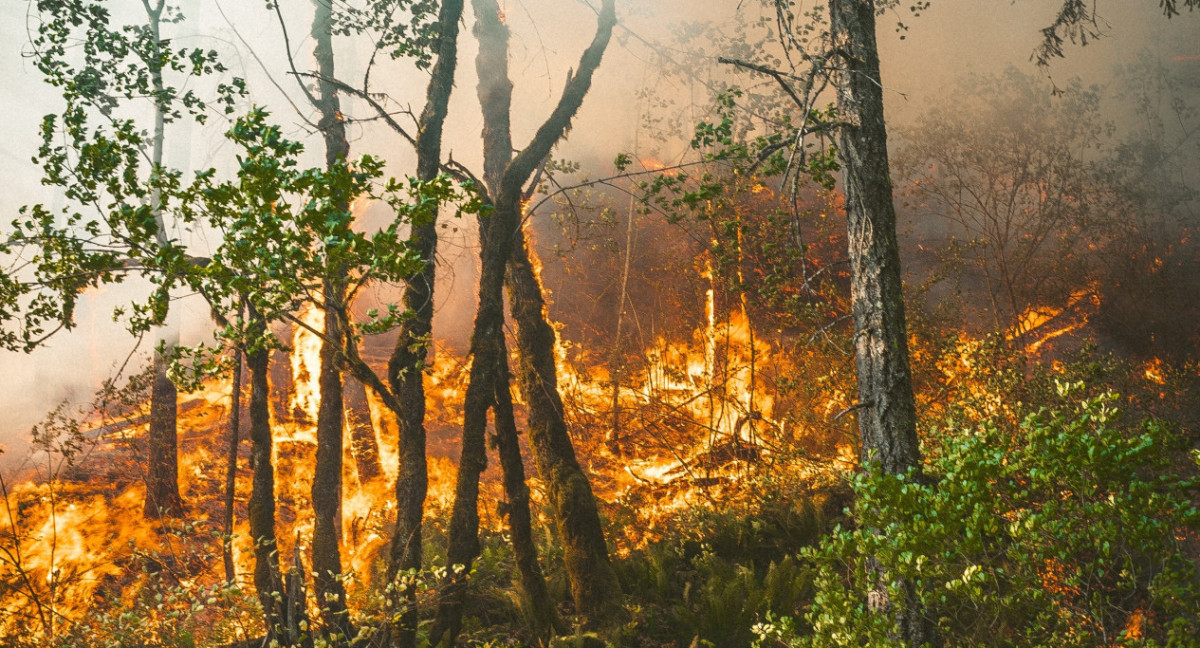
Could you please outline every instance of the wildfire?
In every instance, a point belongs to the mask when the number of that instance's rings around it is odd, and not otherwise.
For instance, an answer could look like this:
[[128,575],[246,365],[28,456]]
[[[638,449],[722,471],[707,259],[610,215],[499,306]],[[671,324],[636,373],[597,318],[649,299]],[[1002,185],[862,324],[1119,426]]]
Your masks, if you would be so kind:
[[667,164],[656,158],[648,156],[639,158],[639,161],[643,168],[649,171],[659,171],[666,168]]
[[[321,368],[320,356],[321,340],[317,332],[324,331],[324,312],[314,304],[306,302],[298,312],[298,318],[305,324],[294,329],[292,342],[293,350],[290,357],[294,388],[290,403],[292,411],[305,423],[316,423],[320,402],[320,391],[318,379]],[[315,435],[310,440],[315,443]]]
[[1018,316],[1016,322],[1005,334],[1007,340],[1024,340],[1026,353],[1037,355],[1043,346],[1052,340],[1081,330],[1088,324],[1089,318],[1100,306],[1098,286],[1093,284],[1072,292],[1065,306],[1061,308],[1052,306],[1033,306],[1027,309]]
[[1144,365],[1144,375],[1147,380],[1155,384],[1162,386],[1166,385],[1166,380],[1164,370],[1164,363],[1160,358],[1155,358]]

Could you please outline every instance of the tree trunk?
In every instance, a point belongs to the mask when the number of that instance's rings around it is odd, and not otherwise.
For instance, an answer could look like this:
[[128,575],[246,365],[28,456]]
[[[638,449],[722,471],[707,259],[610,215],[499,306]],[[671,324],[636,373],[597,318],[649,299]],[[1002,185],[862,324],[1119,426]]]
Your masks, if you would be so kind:
[[[167,375],[167,362],[157,350],[154,356],[155,373],[151,396],[151,410],[149,430],[149,461],[144,516],[152,518],[175,517],[183,513],[178,484],[177,433],[177,390]],[[147,25],[155,56],[148,65],[152,86],[159,98],[166,95],[161,63],[157,55],[164,44],[160,34],[161,18],[165,3],[161,0],[155,4],[145,3],[144,8],[147,14]],[[155,119],[151,151],[152,179],[159,174],[163,166],[167,106],[164,99],[158,98],[155,102]],[[157,244],[161,247],[169,246],[160,189],[155,185],[151,191],[151,211],[155,220],[155,235]],[[167,351],[173,348],[177,333],[159,341]]]
[[[428,487],[423,372],[428,353],[432,324],[437,232],[435,219],[429,223],[413,226],[409,243],[425,263],[421,271],[406,279],[402,305],[413,315],[402,324],[388,367],[388,382],[401,408],[396,412],[399,426],[399,467],[396,485],[397,521],[393,536],[388,577],[392,583],[400,572],[421,570],[422,564],[422,519]],[[458,27],[463,7],[463,0],[444,0],[439,10],[439,31],[436,61],[432,69],[417,139],[417,179],[427,181],[435,178],[440,170],[442,132],[456,71]],[[402,648],[415,647],[418,618],[415,588],[408,588],[392,601],[396,610],[390,630],[393,645]]]
[[[320,351],[321,368],[319,381],[320,397],[316,435],[317,444],[312,486],[312,501],[314,516],[312,556],[315,591],[323,623],[323,636],[331,646],[342,646],[354,635],[346,603],[340,558],[344,422],[343,417],[342,380],[338,365],[340,347],[323,341]],[[325,283],[325,337],[338,341],[345,334],[340,321],[337,302],[343,292],[340,282],[328,279]]]
[[[879,62],[875,36],[876,7],[874,0],[832,0],[830,4],[831,30],[835,49],[841,52],[841,68],[837,77],[838,107],[845,126],[841,129],[840,154],[844,176],[859,396],[858,418],[863,462],[873,462],[883,471],[899,474],[920,466],[915,407],[909,363],[901,274],[888,157]],[[906,599],[903,611],[897,612],[894,603],[886,599],[887,575],[877,571],[876,606],[880,612],[898,614],[899,641],[914,648],[936,642],[934,628],[922,615],[911,583],[900,583]]]
[[[248,505],[250,534],[254,542],[255,567],[254,572],[254,584],[264,612],[268,641],[283,638],[286,621],[283,603],[283,590],[276,552],[274,474],[272,460],[272,432],[270,422],[268,377],[270,353],[268,348],[252,348],[245,356],[251,379],[251,389],[249,405],[251,452],[252,488]],[[252,306],[250,312],[252,340],[257,341],[265,330],[265,324]]]
[[502,286],[505,269],[506,249],[491,238],[496,229],[481,221],[480,228],[482,262],[481,267],[479,303],[470,344],[471,370],[464,400],[464,419],[461,454],[458,469],[455,494],[448,537],[447,562],[451,572],[445,586],[430,642],[453,646],[460,630],[467,575],[480,550],[478,538],[478,498],[480,477],[487,465],[486,444],[487,414],[494,397],[498,379],[496,374],[501,361],[504,319]]
[[[570,78],[555,109],[538,130],[530,144],[513,158],[508,124],[511,107],[511,86],[507,69],[508,31],[500,19],[500,10],[495,0],[473,0],[480,46],[477,67],[480,79],[479,96],[484,115],[485,177],[494,209],[489,218],[484,256],[499,255],[508,267],[509,297],[513,318],[517,325],[517,342],[521,360],[517,376],[530,411],[530,441],[540,476],[546,483],[564,547],[566,567],[577,611],[602,624],[620,616],[620,590],[608,556],[597,508],[588,480],[576,460],[563,417],[554,364],[554,333],[546,319],[541,287],[529,262],[521,226],[523,185],[561,137],[584,99],[616,23],[614,0],[604,0],[594,39],[582,56],[575,75]],[[504,272],[489,274],[486,260],[480,282],[480,308],[483,312],[485,292],[502,290],[486,282],[504,278]]]
[[858,414],[863,460],[877,462],[886,472],[899,473],[920,465],[915,408],[909,365],[901,272],[890,177],[878,57],[875,38],[875,5],[873,0],[833,0],[830,9],[835,45],[844,52],[843,70],[838,88],[838,106],[846,125],[842,128],[840,157],[843,165],[847,219],[860,410]]
[[507,503],[504,507],[508,517],[515,559],[525,597],[529,622],[535,637],[544,642],[556,631],[562,630],[554,608],[550,600],[542,570],[539,565],[532,527],[532,518],[529,505],[529,495],[511,398],[507,354],[502,350],[502,363],[498,369],[494,404],[495,442],[500,460]]
[[224,520],[223,559],[226,582],[230,586],[236,582],[236,570],[232,549],[232,538],[234,531],[234,512],[238,448],[239,443],[241,404],[242,352],[240,347],[235,347],[230,400],[229,441],[226,472],[223,516]]
[[547,320],[542,290],[529,259],[524,239],[513,251],[509,266],[508,294],[513,318],[517,324],[518,364],[518,383],[529,409],[529,438],[538,471],[546,486],[563,545],[565,565],[577,611],[602,623],[620,617],[621,593],[616,574],[609,560],[606,543],[595,499],[588,478],[577,461],[563,416],[563,406],[558,391],[554,358],[555,332]]
[[[339,359],[345,333],[341,318],[346,308],[345,270],[330,266],[322,283],[322,302],[324,313],[324,335],[321,340],[319,355],[321,364],[319,376],[320,401],[318,407],[316,460],[312,485],[314,520],[312,556],[315,591],[323,622],[322,635],[330,646],[345,646],[354,634],[347,607],[340,557],[344,422],[342,382]],[[314,56],[319,70],[318,95],[314,102],[321,115],[318,126],[324,138],[327,169],[347,162],[349,146],[335,88],[329,80],[335,78],[334,57],[332,46],[332,6],[328,1],[316,0],[311,33],[315,41]],[[335,197],[334,210],[349,210],[350,196]]]
[[183,510],[178,484],[177,435],[177,390],[167,375],[167,361],[160,352],[154,351],[154,375],[151,392],[151,405],[148,440],[149,461],[147,472],[147,486],[144,515],[148,518],[156,519],[180,516]]

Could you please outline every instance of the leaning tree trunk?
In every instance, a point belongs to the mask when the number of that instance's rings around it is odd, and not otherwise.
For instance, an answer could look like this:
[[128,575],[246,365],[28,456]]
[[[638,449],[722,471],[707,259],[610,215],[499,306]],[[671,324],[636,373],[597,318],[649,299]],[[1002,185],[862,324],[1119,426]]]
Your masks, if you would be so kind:
[[[323,623],[322,636],[330,646],[345,646],[354,635],[347,608],[340,555],[344,422],[340,353],[346,333],[340,319],[346,306],[345,271],[338,267],[328,267],[322,283],[324,334],[321,339],[319,384],[320,394],[316,435],[317,448],[312,487],[314,519],[312,554],[315,591]],[[318,126],[324,138],[327,168],[345,163],[350,152],[335,86],[329,81],[335,77],[332,43],[332,4],[317,0],[311,32],[315,42],[314,54],[318,67],[318,94],[313,101],[321,116]],[[350,196],[335,197],[333,208],[344,211],[349,209]]]
[[242,371],[243,355],[240,346],[235,345],[233,351],[232,385],[230,397],[229,440],[226,471],[223,516],[223,562],[227,585],[232,586],[236,580],[236,570],[232,548],[232,539],[234,531],[234,512],[237,464],[241,418],[242,388]]
[[497,373],[503,360],[504,310],[502,290],[507,249],[504,243],[492,240],[492,233],[498,231],[494,220],[480,217],[479,224],[481,251],[481,267],[479,301],[470,343],[471,368],[463,406],[464,420],[454,502],[448,534],[447,562],[450,569],[431,635],[431,643],[454,646],[460,629],[468,575],[480,549],[478,537],[478,499],[480,478],[487,465],[486,439],[487,415],[492,404],[499,379]]
[[[480,550],[478,535],[479,520],[478,511],[479,480],[487,465],[486,440],[487,413],[493,396],[500,351],[498,341],[502,339],[504,318],[501,292],[488,290],[486,297],[482,290],[470,347],[472,362],[469,382],[465,397],[461,454],[458,468],[455,496],[448,536],[447,563],[451,570],[443,592],[431,638],[433,644],[443,642],[447,646],[454,646],[460,629],[467,577]],[[504,260],[485,255],[480,283],[496,284],[493,275],[504,272]]]
[[[250,535],[254,542],[254,585],[264,612],[267,641],[285,639],[286,617],[283,601],[283,589],[279,568],[274,522],[275,518],[274,470],[272,460],[272,432],[270,422],[270,394],[268,380],[270,349],[256,348],[246,352],[246,361],[250,374],[251,390],[249,404],[251,453],[252,485],[248,506]],[[265,325],[251,306],[250,313],[252,331],[258,332],[251,338],[257,340],[265,330]]]
[[[862,459],[896,475],[920,467],[915,407],[909,363],[901,274],[883,108],[883,96],[875,34],[875,0],[832,0],[830,4],[831,29],[835,50],[841,53],[841,70],[837,73],[838,105],[843,122],[840,153],[844,177],[859,397],[858,414]],[[937,636],[917,605],[912,583],[900,583],[906,599],[903,611],[886,599],[887,576],[876,566],[878,612],[897,614],[898,641],[914,648],[933,643]]]
[[[492,254],[501,254],[508,267],[509,297],[513,318],[517,325],[517,343],[521,360],[517,378],[529,408],[531,445],[540,477],[545,481],[564,548],[566,568],[577,611],[602,624],[620,616],[620,589],[607,554],[607,548],[590,484],[577,461],[565,425],[554,366],[554,333],[546,318],[541,287],[528,260],[521,226],[523,185],[562,136],[582,102],[609,41],[616,20],[614,0],[604,0],[594,39],[582,56],[576,74],[570,77],[558,104],[527,146],[513,158],[508,123],[511,106],[511,85],[506,64],[508,37],[496,0],[473,0],[480,46],[477,64],[480,80],[479,95],[484,115],[485,177],[495,210],[489,216],[488,244]],[[481,306],[486,284],[480,279]]]
[[[436,218],[427,223],[413,224],[409,244],[424,262],[422,270],[406,279],[403,305],[413,315],[402,324],[388,367],[388,382],[401,408],[397,413],[399,428],[399,466],[396,488],[398,510],[388,574],[391,583],[400,572],[420,570],[422,566],[422,520],[428,487],[423,376],[432,327],[437,227]],[[458,27],[463,7],[463,0],[444,0],[439,8],[437,51],[416,141],[418,180],[431,181],[440,171],[442,134],[456,70]],[[405,648],[415,647],[418,616],[415,587],[396,594],[390,631],[394,647]]]
[[[487,461],[485,440],[487,413],[493,401],[497,379],[496,372],[502,347],[504,316],[502,291],[507,241],[494,241],[488,233],[496,230],[495,223],[506,222],[506,214],[493,214],[478,219],[481,263],[478,305],[470,342],[471,369],[464,401],[464,419],[461,455],[448,538],[447,561],[452,570],[448,579],[431,636],[432,641],[453,645],[459,632],[469,569],[479,551],[478,534],[478,481]],[[508,130],[508,110],[512,88],[507,75],[507,28],[497,19],[498,7],[490,6],[481,10],[481,1],[473,0],[476,19],[474,31],[481,45],[476,60],[479,81],[477,90],[484,110],[485,180],[489,187],[496,187],[511,156],[511,140]],[[462,573],[453,571],[456,565],[463,565]],[[502,156],[491,154],[496,149],[504,151]]]
[[576,458],[563,415],[563,405],[558,391],[554,358],[555,332],[547,319],[542,289],[529,260],[527,248],[523,239],[514,250],[509,266],[508,292],[513,319],[517,324],[518,382],[529,410],[529,438],[538,471],[545,483],[563,545],[565,566],[570,582],[572,597],[579,612],[602,622],[620,615],[621,590],[610,559],[595,499],[588,479]]

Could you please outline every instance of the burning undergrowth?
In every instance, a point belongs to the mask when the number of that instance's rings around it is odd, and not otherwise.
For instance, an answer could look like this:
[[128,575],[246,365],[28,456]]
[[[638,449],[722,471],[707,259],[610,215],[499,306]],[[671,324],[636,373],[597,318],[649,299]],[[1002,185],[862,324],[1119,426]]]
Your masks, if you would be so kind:
[[[187,522],[148,519],[143,515],[147,380],[143,375],[118,395],[79,417],[60,410],[38,429],[39,452],[30,458],[24,475],[5,484],[8,508],[3,525],[4,636],[34,624],[49,637],[77,631],[88,610],[149,598],[155,610],[165,594],[179,610],[213,599],[212,605],[254,607],[245,597],[253,556],[244,510],[250,486],[249,453],[244,441],[239,447],[231,553],[237,578],[228,584],[221,572],[223,496],[231,385],[228,380],[209,381],[179,401],[179,475]],[[774,342],[751,336],[747,322],[736,316],[722,322],[710,321],[682,343],[658,339],[624,374],[620,384],[578,348],[562,345],[559,361],[563,395],[575,441],[599,498],[622,525],[611,537],[619,556],[647,547],[662,537],[664,523],[687,509],[738,501],[749,478],[796,465],[796,449],[823,435],[842,463],[828,464],[819,452],[806,457],[810,477],[851,465],[848,441],[797,417],[798,410],[815,410],[825,422],[848,405],[846,374],[826,358],[815,381],[822,388],[802,390],[793,377],[803,368]],[[350,592],[370,590],[395,522],[394,496],[396,428],[389,411],[370,392],[348,379],[342,535],[347,571],[357,575]],[[303,328],[296,329],[290,352],[276,352],[271,369],[274,382],[273,422],[279,554],[284,568],[303,571],[312,524],[310,496],[315,446],[317,348]],[[427,374],[430,486],[425,515],[435,529],[450,517],[468,362],[438,350]],[[494,534],[506,531],[497,461],[492,461],[484,477],[481,525]],[[192,615],[206,641],[231,641],[255,635],[259,627],[247,617],[245,627],[201,622],[219,613]],[[544,494],[537,479],[531,479],[535,511],[544,509]],[[374,364],[384,356],[369,343],[363,355]],[[826,395],[822,403],[812,403],[816,390]]]
[[[758,571],[785,570],[783,557],[814,540],[849,504],[844,474],[857,465],[856,393],[847,314],[839,197],[832,193],[809,195],[805,236],[779,246],[777,235],[793,218],[768,188],[755,184],[744,203],[691,224],[646,218],[636,226],[644,249],[577,240],[571,254],[548,255],[542,278],[553,296],[549,311],[561,324],[557,354],[558,383],[573,443],[609,524],[608,540],[623,569],[657,560],[665,565],[685,555],[694,563],[747,550]],[[234,482],[234,524],[228,550],[234,579],[223,570],[225,482],[232,385],[228,379],[212,379],[179,400],[179,478],[187,522],[144,516],[149,374],[134,378],[126,389],[107,390],[96,409],[77,416],[59,409],[36,432],[37,450],[18,477],[3,482],[6,508],[0,517],[0,637],[24,636],[31,627],[50,644],[90,632],[116,637],[187,631],[198,645],[220,644],[262,636],[262,622],[250,587],[253,557],[246,498],[252,487],[244,416]],[[1096,363],[1053,364],[1086,337],[1104,291],[1089,283],[1061,304],[1030,307],[1007,332],[985,339],[918,313],[910,342],[920,408],[930,426],[954,410],[977,420],[1012,420],[1042,384]],[[396,517],[397,423],[376,394],[346,377],[341,536],[348,593],[360,616],[384,610],[378,595]],[[317,335],[322,313],[311,307],[271,360],[277,548],[284,573],[308,574],[320,365]],[[469,361],[437,341],[425,373],[430,487],[424,510],[431,544],[443,539],[454,498]],[[1113,384],[1120,375],[1141,409],[1187,421],[1190,369],[1156,359],[1084,378]],[[498,460],[493,459],[484,474],[478,515],[488,543],[509,532]],[[533,515],[547,557],[556,555],[545,484],[530,477]],[[378,335],[364,339],[360,355],[376,370],[384,369],[393,341]],[[432,577],[420,590],[424,601],[438,596]],[[608,310],[578,308],[580,302],[608,303]],[[632,571],[623,575],[627,589],[643,578]],[[540,249],[549,250],[565,241],[547,236]],[[595,282],[580,290],[575,282],[586,273]],[[526,428],[520,402],[516,424]]]

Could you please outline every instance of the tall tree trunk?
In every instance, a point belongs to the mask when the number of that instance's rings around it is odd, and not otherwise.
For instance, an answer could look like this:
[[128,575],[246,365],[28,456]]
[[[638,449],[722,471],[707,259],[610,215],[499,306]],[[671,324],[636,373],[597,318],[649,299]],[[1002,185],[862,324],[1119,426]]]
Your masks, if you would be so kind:
[[[251,379],[251,390],[249,403],[252,481],[252,488],[248,504],[250,534],[254,542],[255,567],[254,572],[254,585],[264,612],[268,643],[274,639],[283,640],[286,626],[286,616],[282,598],[284,593],[279,570],[274,522],[275,516],[274,471],[272,460],[272,432],[270,422],[270,395],[268,379],[270,350],[261,346],[247,351],[246,360]],[[265,324],[252,306],[249,314],[251,325],[251,339],[257,343],[265,331]]]
[[587,479],[575,457],[563,417],[554,364],[554,332],[547,321],[541,287],[530,264],[521,227],[523,185],[561,137],[584,99],[616,23],[614,0],[603,1],[595,37],[582,56],[575,75],[570,78],[557,106],[527,146],[513,158],[508,124],[511,107],[511,86],[507,69],[508,31],[499,18],[501,12],[495,0],[473,0],[480,46],[477,67],[480,79],[479,96],[484,115],[485,175],[494,209],[489,218],[484,267],[480,282],[480,307],[482,312],[485,296],[502,289],[489,281],[504,280],[505,271],[488,275],[488,260],[499,256],[508,267],[509,300],[516,327],[519,356],[518,380],[530,411],[530,441],[540,476],[546,483],[564,548],[566,566],[577,611],[600,623],[617,617],[620,610],[620,590],[610,562],[594,497]]
[[[321,369],[319,376],[320,397],[316,435],[317,445],[311,495],[314,517],[312,556],[315,592],[324,626],[321,633],[331,646],[343,646],[354,635],[346,603],[340,558],[344,424],[343,415],[342,378],[338,367],[340,347],[323,341],[320,350]],[[334,279],[324,281],[325,315],[325,338],[338,341],[345,335],[340,318],[338,303],[344,291],[340,282]]]
[[[835,49],[841,52],[841,66],[837,80],[839,111],[844,122],[840,139],[845,191],[859,397],[858,415],[862,458],[889,473],[902,473],[920,466],[915,407],[909,363],[902,284],[888,156],[881,81],[875,33],[875,0],[830,0],[831,31]],[[912,582],[900,584],[906,600],[901,611],[886,596],[887,575],[877,570],[876,606],[882,614],[897,614],[898,640],[913,648],[934,643],[937,636],[918,608]]]
[[909,365],[900,262],[888,158],[878,55],[875,38],[875,4],[873,0],[832,0],[830,7],[835,46],[845,53],[838,86],[838,108],[846,124],[841,130],[841,160],[843,164],[848,234],[860,409],[858,413],[863,459],[876,462],[888,473],[901,473],[920,464],[914,399]]
[[[346,333],[341,320],[346,307],[345,271],[339,267],[329,267],[322,283],[322,305],[324,312],[324,333],[320,346],[319,400],[317,427],[317,449],[312,488],[314,519],[312,554],[315,591],[323,622],[322,634],[330,646],[345,646],[354,633],[350,623],[340,560],[344,419],[340,355]],[[332,4],[326,0],[314,0],[315,10],[311,32],[315,42],[314,55],[318,68],[318,94],[314,102],[321,115],[318,125],[324,138],[326,166],[330,168],[346,163],[349,147],[335,87],[330,80],[335,78],[334,56],[332,46]],[[334,209],[349,210],[350,196],[335,197]]]
[[223,518],[223,562],[227,585],[232,585],[236,579],[236,567],[234,561],[232,547],[232,538],[234,530],[234,513],[237,461],[240,431],[242,379],[242,351],[240,347],[234,346],[234,364],[232,370],[232,384],[230,398],[229,440],[226,471]]
[[479,302],[470,344],[471,370],[464,400],[464,421],[455,495],[448,535],[447,562],[451,571],[445,587],[430,641],[453,647],[460,629],[467,575],[480,551],[478,536],[478,498],[480,477],[487,465],[486,442],[487,413],[493,401],[498,380],[497,371],[501,361],[504,317],[502,289],[506,254],[490,237],[497,229],[481,221],[480,228],[482,257]]
[[[157,349],[154,355],[154,378],[151,395],[151,411],[148,437],[149,449],[149,461],[147,477],[147,492],[144,514],[151,518],[174,517],[183,513],[178,483],[177,435],[177,390],[167,375],[167,361]],[[165,90],[162,66],[156,53],[163,44],[160,29],[165,0],[153,3],[143,0],[151,40],[156,55],[148,65],[152,85],[157,95],[154,114],[155,118],[151,152],[152,178],[156,178],[163,168],[166,117]],[[156,242],[163,248],[169,245],[160,190],[156,185],[151,192],[151,211],[154,217]],[[167,333],[158,343],[169,352],[177,341],[177,334]]]
[[[437,224],[435,219],[428,223],[413,226],[409,243],[424,262],[423,270],[406,279],[402,305],[413,315],[402,324],[388,367],[388,382],[401,408],[397,413],[399,428],[399,467],[396,486],[398,513],[392,542],[389,580],[393,582],[399,572],[420,570],[422,566],[422,520],[428,487],[423,370],[430,349],[437,240]],[[439,30],[436,61],[433,67],[416,142],[418,179],[424,181],[434,179],[440,170],[442,133],[456,71],[458,27],[463,7],[463,0],[444,0],[439,10]],[[418,618],[415,588],[407,588],[392,604],[397,608],[390,630],[393,644],[399,648],[415,647]]]
[[507,354],[502,348],[501,364],[498,369],[493,408],[495,431],[495,441],[503,473],[503,480],[507,501],[505,508],[508,517],[515,559],[528,608],[527,612],[532,631],[539,640],[546,641],[559,627],[560,623],[548,593],[544,577],[537,558],[536,544],[533,537],[532,520],[529,503],[529,492],[525,479],[525,472],[519,442],[519,432],[516,426],[511,398]]

